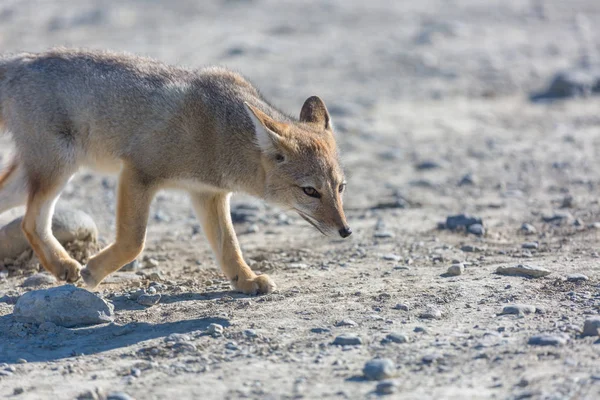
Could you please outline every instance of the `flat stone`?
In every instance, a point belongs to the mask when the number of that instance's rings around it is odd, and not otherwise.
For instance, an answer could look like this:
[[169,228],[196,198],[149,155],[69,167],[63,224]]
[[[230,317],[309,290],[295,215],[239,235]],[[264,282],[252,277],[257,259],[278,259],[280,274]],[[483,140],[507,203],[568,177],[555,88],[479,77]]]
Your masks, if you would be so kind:
[[395,381],[389,380],[385,380],[380,382],[379,382],[376,387],[375,392],[380,395],[386,395],[395,393],[398,387],[398,385]]
[[586,276],[586,275],[578,273],[575,273],[567,275],[567,281],[571,282],[586,281],[590,279]]
[[600,316],[594,316],[596,317],[591,317],[585,320],[582,335],[585,336],[600,336]]
[[380,359],[375,359],[368,361],[365,365],[363,369],[363,373],[366,378],[370,380],[379,380],[386,379],[391,377],[395,374],[396,368],[395,364],[392,360],[385,358]]
[[155,305],[159,302],[161,298],[161,294],[141,294],[137,299],[137,303],[146,306],[151,306]]
[[13,311],[14,319],[19,322],[41,324],[45,322],[51,322],[58,326],[71,327],[107,323],[114,320],[113,305],[92,292],[69,285],[64,285],[47,289],[31,291],[19,297]]
[[310,330],[313,334],[314,333],[320,334],[327,333],[331,332],[331,329],[328,328],[318,327],[317,328],[313,328]]
[[408,338],[405,334],[393,332],[393,333],[388,334],[386,337],[387,340],[394,343],[400,343],[400,344],[408,342]]
[[333,344],[334,345],[347,346],[356,345],[360,345],[363,343],[362,339],[358,336],[354,334],[341,334],[334,339]]
[[386,254],[382,256],[383,259],[389,261],[396,261],[396,262],[401,260],[402,259],[400,256],[393,254]]
[[553,335],[542,334],[542,335],[531,336],[528,342],[529,345],[544,346],[558,346],[563,345],[567,343],[567,339],[565,337]]
[[513,304],[511,305],[506,305],[503,309],[502,314],[517,314],[515,315],[531,314],[536,312],[536,307],[531,305],[521,304]]
[[468,214],[458,214],[460,215],[448,216],[446,220],[445,227],[446,229],[453,230],[460,228],[467,228],[471,225],[478,224],[482,225],[482,218],[474,217]]
[[38,273],[33,275],[32,275],[25,280],[22,285],[24,287],[34,287],[55,284],[57,281],[55,277],[49,274],[45,273]]
[[538,249],[539,245],[537,242],[524,242],[521,247],[524,249]]
[[340,321],[338,321],[335,325],[336,327],[349,326],[353,326],[353,327],[358,325],[356,322],[350,319],[344,319]]
[[[70,209],[62,209],[58,208],[55,212],[52,219],[52,230],[54,235],[59,242],[63,244],[76,240],[97,241],[98,233],[97,228],[92,218],[87,214],[82,211]],[[21,227],[23,217],[19,217],[0,229],[0,260],[9,259],[14,259],[30,248],[30,244],[25,237]]]
[[541,267],[521,264],[514,266],[501,266],[497,268],[496,273],[501,275],[514,276],[522,276],[536,278],[544,277],[551,274],[551,271]]

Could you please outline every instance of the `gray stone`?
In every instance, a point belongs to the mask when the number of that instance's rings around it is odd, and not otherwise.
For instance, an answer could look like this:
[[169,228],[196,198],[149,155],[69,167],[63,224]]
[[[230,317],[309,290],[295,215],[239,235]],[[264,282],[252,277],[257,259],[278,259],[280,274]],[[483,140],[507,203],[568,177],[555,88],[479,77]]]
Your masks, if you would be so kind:
[[600,316],[595,316],[589,318],[585,320],[582,334],[584,336],[600,336]]
[[223,334],[223,331],[224,329],[222,325],[214,323],[212,323],[208,326],[207,331],[207,333],[213,336],[219,336]]
[[134,398],[123,392],[112,392],[107,395],[106,400],[135,400]]
[[396,262],[401,260],[402,259],[400,256],[393,254],[386,254],[382,256],[383,259],[389,261],[396,261]]
[[83,289],[77,288],[71,284],[47,289],[31,291],[19,297],[13,311],[14,318],[19,322],[41,324],[45,322],[51,322],[59,326],[71,327],[106,323],[114,320],[113,312],[114,308],[112,304],[107,302],[95,294]]
[[393,332],[393,333],[388,334],[386,337],[387,340],[396,343],[406,343],[408,342],[408,338],[405,334]]
[[452,276],[457,276],[463,274],[465,269],[463,264],[461,263],[457,263],[459,264],[455,264],[449,267],[446,273],[447,275]]
[[537,233],[537,229],[532,225],[528,223],[523,223],[520,229],[523,234],[529,235]]
[[468,227],[468,232],[475,235],[480,236],[485,235],[485,229],[482,224],[473,224]]
[[391,232],[387,231],[376,231],[373,236],[376,238],[394,238],[395,236],[395,234]]
[[137,303],[146,306],[151,306],[155,305],[159,302],[161,298],[161,294],[141,294],[137,299]]
[[566,223],[573,220],[574,219],[570,212],[566,212],[558,211],[552,214],[547,214],[542,216],[542,220],[547,223],[550,223],[556,225],[560,225],[564,223]]
[[435,161],[431,160],[427,160],[419,163],[414,167],[418,170],[427,170],[438,169],[442,167],[441,164]]
[[467,214],[458,214],[460,215],[448,216],[446,220],[445,227],[446,229],[453,230],[460,228],[467,228],[474,224],[478,224],[482,225],[482,219],[477,217],[472,216]]
[[328,328],[318,327],[317,328],[313,328],[310,330],[312,333],[316,333],[320,334],[324,333],[328,333],[332,330]]
[[380,382],[379,382],[376,387],[375,392],[380,395],[386,395],[395,393],[398,387],[398,385],[395,381],[389,380],[385,380]]
[[538,249],[539,245],[537,242],[524,242],[521,247],[524,249]]
[[399,303],[394,306],[394,309],[399,310],[405,311],[409,311],[409,306],[405,304]]
[[[52,230],[54,235],[61,244],[63,244],[77,240],[86,240],[95,241],[98,236],[97,228],[92,218],[87,214],[82,211],[76,210],[57,209],[53,215],[52,224]],[[14,259],[30,248],[29,242],[26,239],[21,228],[22,220],[21,216],[0,229],[0,260],[9,259]]]
[[442,316],[442,312],[439,310],[435,308],[430,308],[425,311],[419,315],[419,318],[424,319],[440,319]]
[[554,75],[548,87],[544,91],[531,95],[530,98],[532,101],[566,99],[564,98],[577,97],[588,96],[592,94],[600,94],[600,68],[589,68],[580,67],[560,72]]
[[528,341],[528,345],[545,346],[558,346],[563,345],[567,343],[567,339],[565,337],[561,336],[543,334],[530,337]]
[[586,281],[590,279],[586,276],[586,275],[578,273],[575,273],[567,275],[567,281],[571,282]]
[[24,281],[22,286],[27,287],[34,287],[46,285],[51,285],[57,282],[56,278],[50,274],[44,273],[37,273],[29,277]]
[[243,333],[246,338],[254,338],[258,337],[258,333],[255,330],[251,329],[245,329]]
[[335,338],[333,344],[343,346],[360,345],[363,343],[362,339],[358,336],[354,334],[341,334]]
[[383,359],[375,359],[368,361],[365,365],[363,369],[363,373],[366,378],[370,380],[379,380],[386,379],[392,377],[395,373],[396,367],[393,361],[384,357]]
[[521,304],[513,304],[511,305],[506,305],[503,309],[502,314],[517,314],[515,315],[531,314],[536,312],[536,307],[531,305]]
[[501,275],[514,276],[522,276],[536,278],[544,277],[551,274],[551,271],[541,267],[521,264],[514,266],[501,266],[497,268],[496,273]]
[[338,321],[335,325],[336,327],[347,326],[353,326],[353,327],[358,325],[356,322],[350,319],[344,319],[340,321]]
[[119,271],[124,272],[131,272],[136,271],[140,269],[140,264],[139,260],[135,259],[121,268]]

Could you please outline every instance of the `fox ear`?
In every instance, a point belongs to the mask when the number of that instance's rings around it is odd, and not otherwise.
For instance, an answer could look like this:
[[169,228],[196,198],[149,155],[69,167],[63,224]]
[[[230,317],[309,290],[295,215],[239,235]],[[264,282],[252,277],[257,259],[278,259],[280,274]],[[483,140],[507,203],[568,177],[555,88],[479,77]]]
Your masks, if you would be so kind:
[[257,143],[262,151],[266,153],[273,152],[280,145],[282,140],[283,140],[282,135],[286,128],[286,124],[275,121],[262,111],[246,102],[243,103],[254,126]]
[[305,122],[317,124],[324,129],[331,130],[331,121],[330,116],[324,102],[317,96],[310,96],[305,102],[301,110],[300,115],[300,121]]

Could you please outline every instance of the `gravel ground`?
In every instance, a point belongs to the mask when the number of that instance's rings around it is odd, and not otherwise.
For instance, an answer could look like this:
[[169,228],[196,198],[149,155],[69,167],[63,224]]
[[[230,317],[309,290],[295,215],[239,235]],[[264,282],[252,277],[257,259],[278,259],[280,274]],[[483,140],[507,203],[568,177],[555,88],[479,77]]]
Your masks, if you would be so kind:
[[[217,2],[84,0],[79,2],[16,0],[0,2],[0,50],[35,51],[58,45],[130,51],[189,66],[223,64],[247,75],[275,105],[295,114],[306,97],[318,93],[330,108],[348,177],[347,216],[355,233],[347,240],[324,238],[300,218],[241,195],[235,196],[233,216],[244,253],[255,270],[269,273],[280,289],[275,294],[251,298],[230,291],[193,216],[185,194],[161,191],[153,205],[146,252],[130,271],[115,273],[99,290],[114,307],[113,323],[77,328],[16,321],[15,304],[23,293],[58,284],[36,274],[40,268],[27,252],[18,260],[0,260],[0,398],[37,399],[188,399],[392,398],[405,399],[600,399],[600,340],[591,322],[600,315],[600,203],[600,100],[578,71],[599,83],[600,3],[593,0],[558,1],[472,0],[402,2],[231,0]],[[58,204],[87,212],[95,221],[103,244],[114,236],[115,178],[82,171],[68,186]],[[7,162],[11,148],[8,135],[0,136],[0,166]],[[566,81],[566,91],[550,84],[560,72],[571,74]],[[92,250],[77,242],[69,248],[82,259]],[[19,209],[0,215],[0,227],[23,213]]]

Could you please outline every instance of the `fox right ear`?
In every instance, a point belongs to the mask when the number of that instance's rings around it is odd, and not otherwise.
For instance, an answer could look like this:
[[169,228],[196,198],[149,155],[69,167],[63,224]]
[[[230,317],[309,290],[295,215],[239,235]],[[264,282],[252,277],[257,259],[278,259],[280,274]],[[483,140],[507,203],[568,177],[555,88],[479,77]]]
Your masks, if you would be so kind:
[[249,116],[254,126],[256,141],[261,150],[265,153],[271,153],[276,151],[277,146],[281,144],[283,131],[284,133],[287,127],[286,124],[275,121],[259,109],[244,101],[244,105]]

